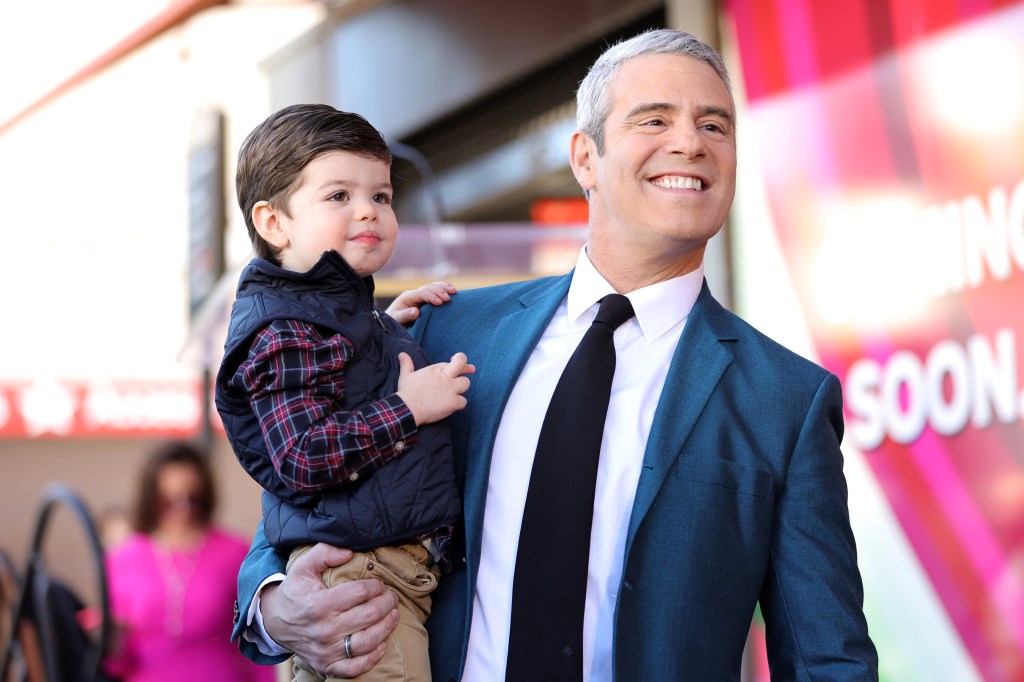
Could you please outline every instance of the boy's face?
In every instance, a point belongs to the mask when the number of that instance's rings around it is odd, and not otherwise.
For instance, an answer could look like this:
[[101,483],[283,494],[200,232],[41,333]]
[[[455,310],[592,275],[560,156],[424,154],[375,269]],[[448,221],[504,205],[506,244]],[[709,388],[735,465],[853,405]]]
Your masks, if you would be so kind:
[[390,164],[341,150],[321,155],[308,164],[302,172],[300,184],[288,202],[287,213],[260,201],[253,209],[254,222],[263,238],[280,249],[282,267],[291,271],[306,272],[329,250],[337,250],[359,276],[373,275],[388,262],[395,246],[397,235],[397,221],[392,206],[392,187],[390,179]]

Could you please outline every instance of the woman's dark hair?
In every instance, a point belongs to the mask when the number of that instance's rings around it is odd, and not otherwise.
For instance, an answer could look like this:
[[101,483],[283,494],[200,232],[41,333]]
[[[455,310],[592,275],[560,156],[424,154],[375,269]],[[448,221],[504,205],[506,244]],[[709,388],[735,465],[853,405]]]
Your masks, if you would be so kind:
[[209,525],[216,505],[216,495],[212,472],[207,456],[195,446],[185,441],[176,440],[162,443],[152,451],[142,471],[138,486],[133,518],[135,529],[140,533],[151,534],[158,526],[160,502],[158,492],[158,482],[160,474],[167,465],[182,464],[193,467],[198,475],[201,487],[196,512],[199,519],[204,526]]

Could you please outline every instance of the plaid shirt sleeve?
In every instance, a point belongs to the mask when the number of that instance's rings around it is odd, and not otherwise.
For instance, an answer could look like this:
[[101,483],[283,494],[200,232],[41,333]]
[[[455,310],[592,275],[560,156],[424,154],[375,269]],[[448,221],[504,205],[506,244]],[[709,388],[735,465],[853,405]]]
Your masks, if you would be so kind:
[[285,484],[298,492],[316,492],[369,474],[397,457],[416,442],[417,432],[415,421],[407,405],[395,394],[348,411],[341,409],[344,386],[343,369],[355,351],[351,342],[340,334],[325,337],[314,325],[292,320],[279,320],[272,323],[255,337],[247,358],[239,367],[231,381],[244,390],[257,417],[274,467]]

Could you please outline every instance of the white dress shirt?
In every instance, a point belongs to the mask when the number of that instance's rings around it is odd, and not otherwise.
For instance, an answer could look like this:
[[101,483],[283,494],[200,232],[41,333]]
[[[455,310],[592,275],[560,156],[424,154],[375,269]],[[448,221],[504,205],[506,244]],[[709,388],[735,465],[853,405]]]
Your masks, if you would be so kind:
[[[612,628],[624,556],[625,538],[649,432],[671,360],[686,320],[703,284],[703,265],[692,273],[628,293],[636,315],[613,334],[617,357],[597,476],[583,635],[583,679],[587,682],[610,682],[612,678]],[[554,387],[569,359],[596,315],[599,299],[615,291],[590,262],[584,249],[580,255],[566,300],[562,302],[520,374],[502,416],[492,456],[484,517],[481,557],[473,605],[473,615],[463,682],[489,682],[505,678],[514,571],[521,523],[539,433]]]

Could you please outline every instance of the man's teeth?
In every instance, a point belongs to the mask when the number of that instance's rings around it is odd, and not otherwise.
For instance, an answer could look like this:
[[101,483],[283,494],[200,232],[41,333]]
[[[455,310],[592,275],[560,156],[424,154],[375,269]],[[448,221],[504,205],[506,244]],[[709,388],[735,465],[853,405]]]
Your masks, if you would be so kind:
[[663,187],[677,189],[685,189],[702,190],[702,181],[698,178],[690,177],[668,176],[664,176],[656,179],[654,183]]

